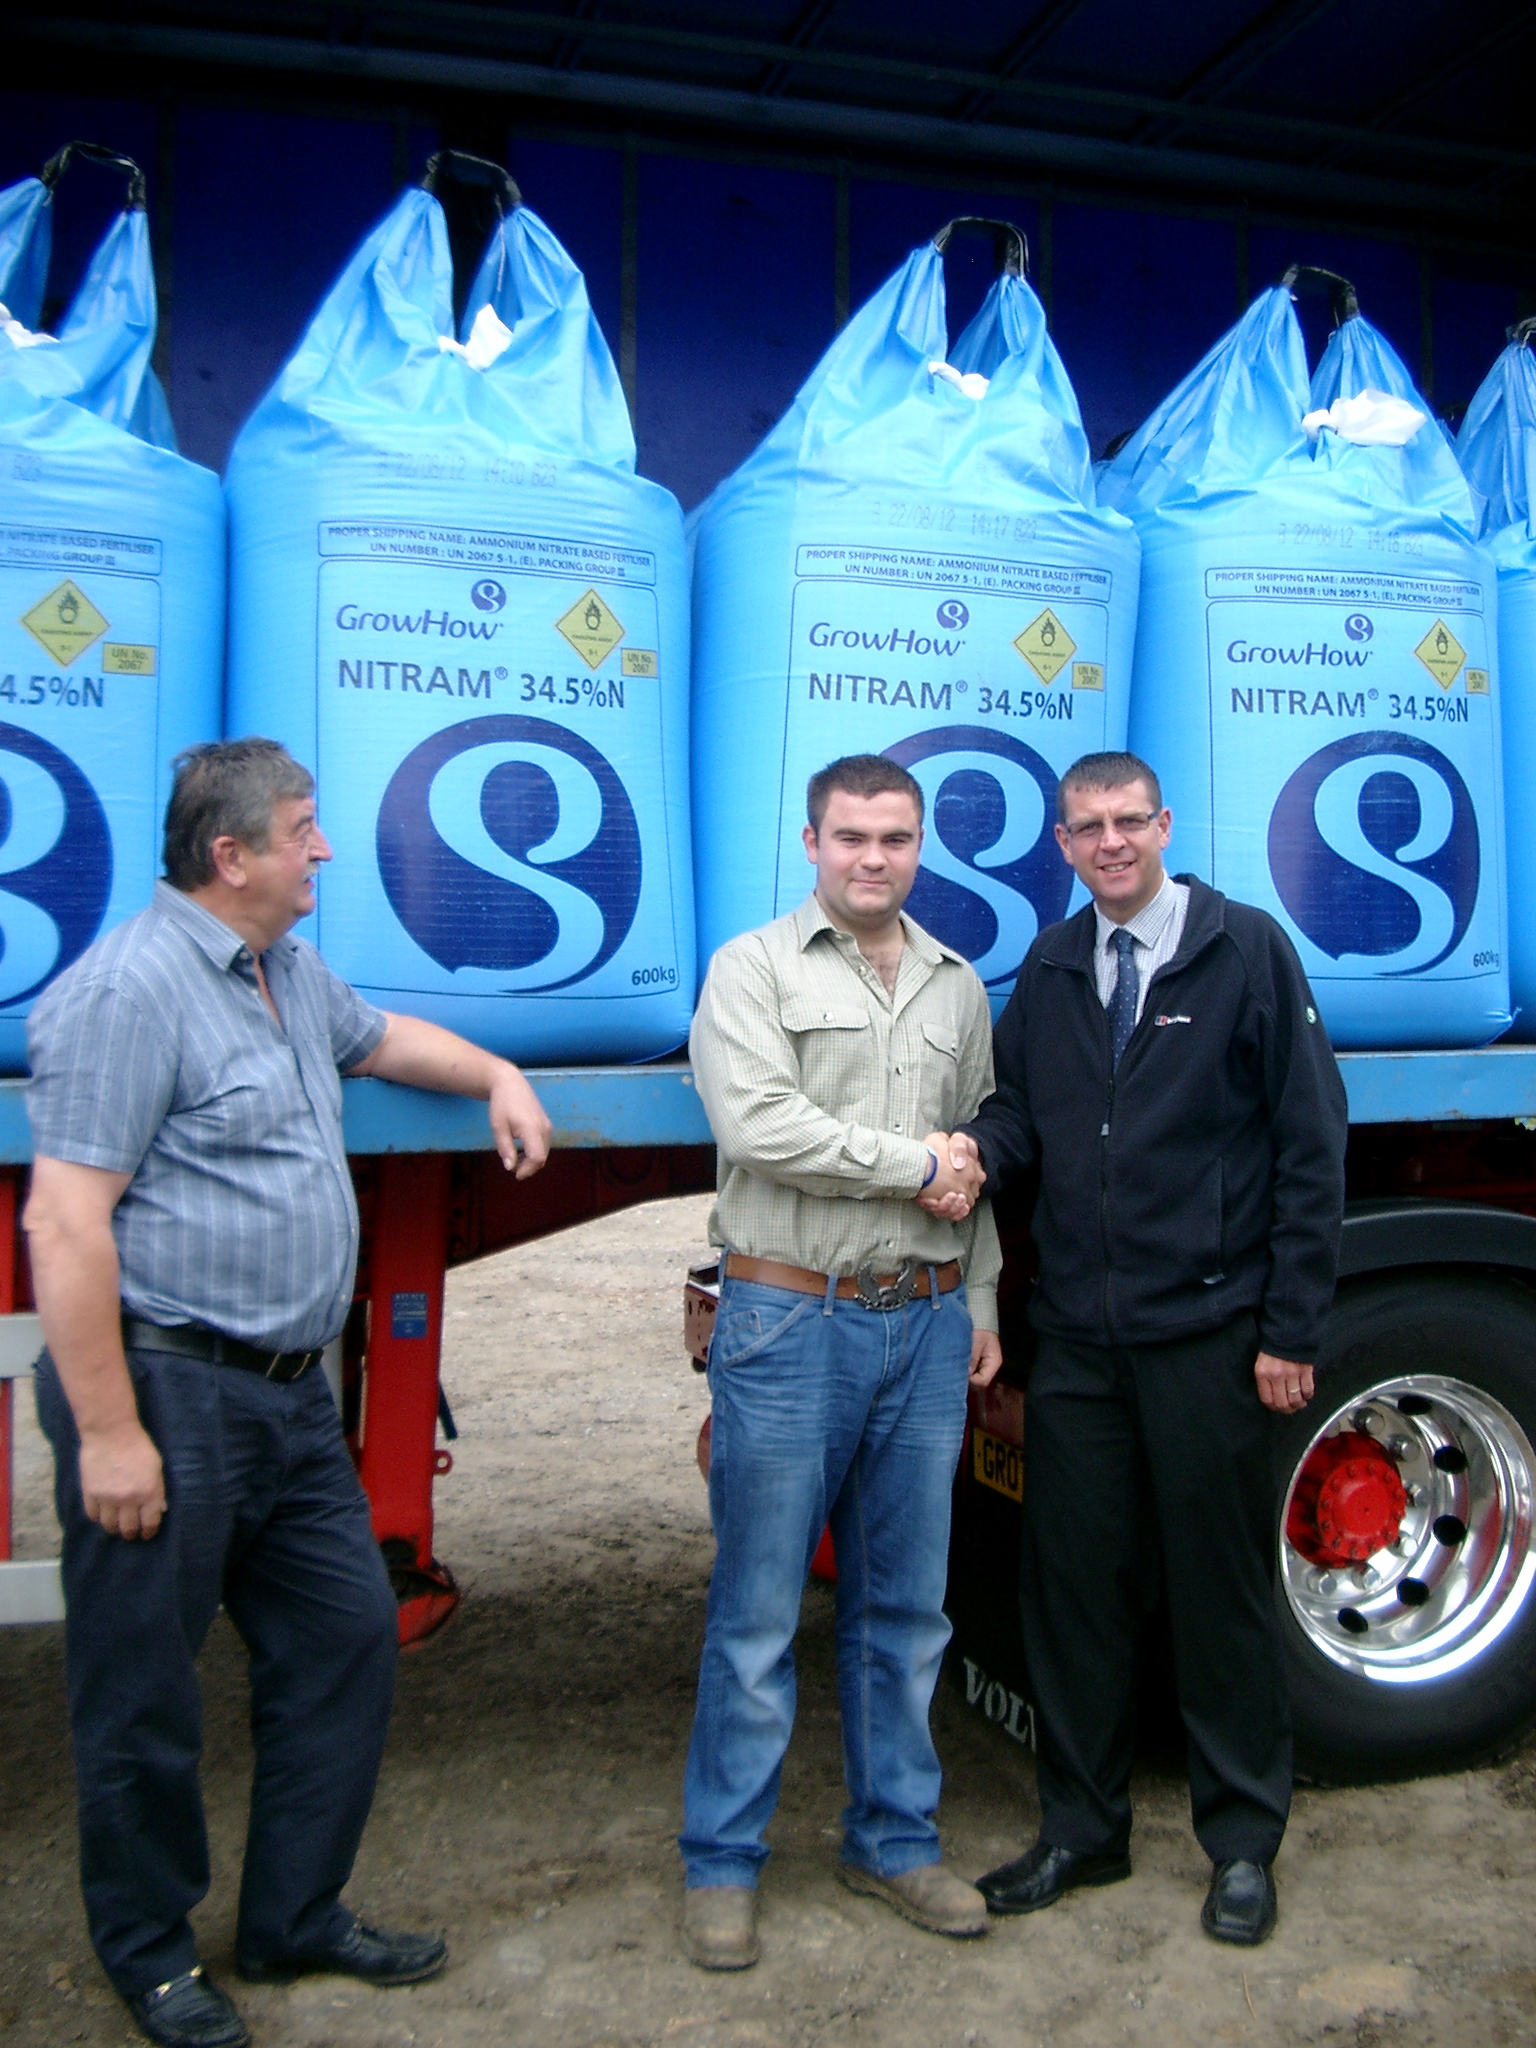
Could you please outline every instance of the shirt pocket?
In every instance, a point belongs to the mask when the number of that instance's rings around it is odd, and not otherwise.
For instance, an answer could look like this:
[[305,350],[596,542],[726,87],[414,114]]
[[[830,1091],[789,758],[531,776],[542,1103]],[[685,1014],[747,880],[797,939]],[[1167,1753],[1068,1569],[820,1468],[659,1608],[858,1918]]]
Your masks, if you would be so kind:
[[784,1026],[796,1043],[802,1092],[818,1107],[836,1118],[869,1121],[875,1075],[873,1070],[871,1027],[868,1012],[859,1005],[795,997],[786,1000],[781,1014]]
[[925,1021],[921,1027],[919,1046],[918,1116],[911,1134],[920,1138],[931,1131],[950,1132],[957,1119],[959,1034],[952,1026]]

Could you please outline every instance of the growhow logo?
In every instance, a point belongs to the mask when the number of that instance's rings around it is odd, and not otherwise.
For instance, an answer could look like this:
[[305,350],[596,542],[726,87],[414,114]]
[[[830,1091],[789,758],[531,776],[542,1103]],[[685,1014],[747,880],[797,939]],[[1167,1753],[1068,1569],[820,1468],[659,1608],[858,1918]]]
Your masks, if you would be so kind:
[[1271,875],[1284,908],[1309,940],[1344,970],[1386,976],[1422,973],[1444,961],[1464,939],[1476,905],[1480,878],[1480,840],[1472,798],[1459,771],[1441,751],[1410,735],[1383,730],[1342,738],[1303,761],[1283,787],[1271,816],[1267,841]]
[[32,732],[0,722],[0,1003],[9,1008],[27,1002],[79,956],[98,934],[111,895],[113,868],[111,835],[104,809],[94,789],[71,758]]
[[508,714],[468,720],[435,733],[404,758],[386,789],[377,820],[376,845],[381,882],[395,914],[417,945],[446,970],[483,969],[505,976],[505,993],[549,992],[590,976],[616,952],[633,924],[640,896],[642,861],[639,828],[629,799],[610,763],[580,736],[544,720]]
[[1064,916],[1074,880],[1054,841],[1057,772],[1037,752],[1015,738],[980,727],[954,726],[919,733],[884,749],[885,755],[912,772],[925,793],[926,833],[922,863],[908,903],[914,917],[944,943],[966,956],[989,987],[1012,982],[1038,930]]
[[366,610],[351,601],[341,603],[335,614],[335,626],[339,631],[390,633],[401,635],[436,635],[440,638],[490,640],[498,634],[504,622],[473,620],[426,608],[418,612],[391,612]]

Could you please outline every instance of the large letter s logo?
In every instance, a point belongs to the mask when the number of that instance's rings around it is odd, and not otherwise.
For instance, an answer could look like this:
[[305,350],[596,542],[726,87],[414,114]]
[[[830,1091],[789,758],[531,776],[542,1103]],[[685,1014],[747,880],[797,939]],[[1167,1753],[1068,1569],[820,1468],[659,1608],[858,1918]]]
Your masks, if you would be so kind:
[[111,833],[99,798],[76,764],[60,750],[24,728],[0,723],[0,1003],[9,1008],[26,1002],[82,953],[98,933],[111,894],[113,869]]
[[990,986],[1011,982],[1038,930],[1064,916],[1074,879],[1054,841],[1057,772],[1026,744],[985,728],[960,726],[920,733],[883,750],[915,776],[924,792],[927,827],[922,863],[907,905],[918,922],[971,961],[982,981]]
[[581,737],[544,720],[506,714],[470,720],[435,734],[405,757],[388,785],[379,812],[376,840],[381,881],[396,916],[419,946],[449,972],[466,967],[499,972],[508,992],[548,991],[567,986],[602,967],[624,941],[638,908],[642,870],[639,829],[626,792],[609,762]]
[[1268,833],[1269,864],[1278,895],[1301,932],[1346,972],[1386,975],[1421,973],[1447,959],[1464,937],[1476,906],[1480,873],[1479,835],[1472,799],[1458,770],[1439,750],[1408,734],[1385,731],[1353,735],[1319,751],[1293,772],[1274,806]]

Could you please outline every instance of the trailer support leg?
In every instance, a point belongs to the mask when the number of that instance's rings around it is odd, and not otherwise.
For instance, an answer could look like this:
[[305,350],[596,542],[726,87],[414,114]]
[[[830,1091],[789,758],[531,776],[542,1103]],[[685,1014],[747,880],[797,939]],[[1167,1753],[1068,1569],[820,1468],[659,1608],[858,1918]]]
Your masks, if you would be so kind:
[[384,1553],[399,1600],[400,1640],[405,1646],[423,1641],[452,1617],[461,1597],[451,1574],[432,1557],[434,1474],[443,1467],[436,1446],[444,1284],[449,1228],[450,1160],[445,1154],[385,1155],[380,1162],[369,1263],[369,1325],[365,1366],[359,1472],[371,1506],[374,1531]]
[[[14,1380],[0,1377],[0,1563],[12,1560],[14,1501],[13,1463],[15,1444],[14,1417]],[[10,1315],[16,1308],[17,1217],[18,1173],[0,1170],[0,1314]]]

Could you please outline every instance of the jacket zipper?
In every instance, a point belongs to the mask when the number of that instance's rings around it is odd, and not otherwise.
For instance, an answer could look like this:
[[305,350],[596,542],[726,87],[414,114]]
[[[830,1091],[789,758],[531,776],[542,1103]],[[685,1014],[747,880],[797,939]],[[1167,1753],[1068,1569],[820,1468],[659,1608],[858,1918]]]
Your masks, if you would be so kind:
[[1102,1312],[1107,1341],[1113,1342],[1110,1297],[1110,1266],[1107,1215],[1108,1191],[1108,1153],[1115,1094],[1115,1076],[1112,1041],[1107,1012],[1097,1000],[1096,990],[1090,985],[1090,996],[1103,1019],[1104,1040],[1108,1070],[1108,1086],[1101,1132],[1101,1177],[1099,1212],[1103,1281]]
[[[1095,1006],[1104,1020],[1104,1036],[1109,1068],[1104,1120],[1101,1127],[1101,1179],[1099,1213],[1103,1278],[1103,1317],[1106,1334],[1112,1344],[1114,1340],[1110,1295],[1111,1271],[1107,1216],[1108,1196],[1108,1153],[1116,1090],[1116,1072],[1113,1061],[1113,1047],[1107,1012],[1092,989]],[[1122,1054],[1122,1061],[1130,1055],[1133,1046],[1146,1025],[1146,1012],[1153,983],[1172,968],[1175,962],[1169,961],[1160,966],[1148,981],[1144,995],[1142,1012]]]

